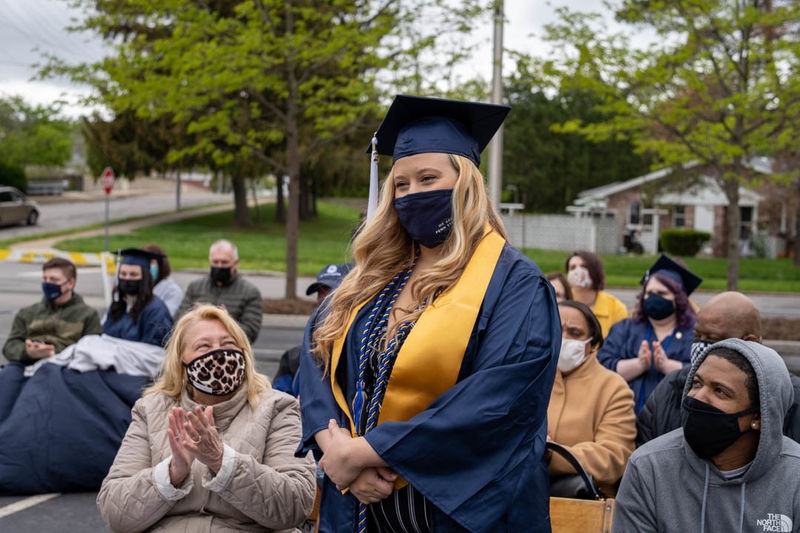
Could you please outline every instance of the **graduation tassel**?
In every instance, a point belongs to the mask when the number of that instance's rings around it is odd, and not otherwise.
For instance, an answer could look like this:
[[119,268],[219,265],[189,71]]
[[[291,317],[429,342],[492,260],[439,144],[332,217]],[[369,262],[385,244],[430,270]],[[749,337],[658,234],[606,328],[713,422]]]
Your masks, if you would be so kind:
[[378,201],[378,162],[377,139],[377,131],[371,141],[372,150],[371,154],[370,175],[370,180],[367,212],[366,221],[368,222],[376,212]]

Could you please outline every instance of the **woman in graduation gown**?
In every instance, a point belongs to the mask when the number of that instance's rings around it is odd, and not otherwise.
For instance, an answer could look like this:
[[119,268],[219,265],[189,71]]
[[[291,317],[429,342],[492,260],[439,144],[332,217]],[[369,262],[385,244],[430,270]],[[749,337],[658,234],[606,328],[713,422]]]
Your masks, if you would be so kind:
[[489,202],[478,167],[480,154],[508,112],[506,107],[398,95],[373,140],[373,162],[379,153],[393,156],[394,165],[381,190],[379,203],[352,245],[356,266],[309,322],[301,355],[300,397],[303,420],[303,441],[298,454],[313,450],[324,473],[320,518],[320,532],[438,531],[453,532],[550,531],[547,467],[543,458],[546,435],[546,412],[561,342],[560,321],[552,288],[536,264],[508,244],[502,223]]
[[612,327],[603,345],[597,353],[597,360],[604,366],[625,378],[634,393],[635,413],[639,413],[649,396],[664,376],[690,362],[694,333],[695,313],[687,297],[703,280],[663,253],[641,280],[642,289],[631,318],[620,321]]
[[163,301],[153,294],[153,279],[150,273],[150,264],[153,259],[157,259],[161,254],[134,248],[121,250],[122,260],[119,269],[117,285],[115,289],[115,300],[108,309],[103,325],[103,332],[108,335],[127,340],[162,346],[172,328],[173,322],[172,317]]

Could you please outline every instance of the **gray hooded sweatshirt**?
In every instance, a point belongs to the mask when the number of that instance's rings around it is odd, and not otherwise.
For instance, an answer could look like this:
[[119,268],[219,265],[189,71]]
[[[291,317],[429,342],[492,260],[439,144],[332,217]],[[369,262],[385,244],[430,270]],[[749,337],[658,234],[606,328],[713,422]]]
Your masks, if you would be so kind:
[[[793,390],[787,369],[781,357],[773,350],[757,343],[735,339],[729,339],[711,346],[707,353],[719,347],[727,347],[743,355],[751,364],[757,377],[760,399],[761,428],[756,456],[744,475],[727,481],[712,462],[700,459],[685,441],[682,427],[645,444],[631,456],[617,495],[613,529],[614,533],[634,533],[657,532],[665,533],[800,532],[800,445],[782,434],[784,414],[793,401]],[[693,363],[683,394],[687,394],[698,366],[704,361],[704,356]]]

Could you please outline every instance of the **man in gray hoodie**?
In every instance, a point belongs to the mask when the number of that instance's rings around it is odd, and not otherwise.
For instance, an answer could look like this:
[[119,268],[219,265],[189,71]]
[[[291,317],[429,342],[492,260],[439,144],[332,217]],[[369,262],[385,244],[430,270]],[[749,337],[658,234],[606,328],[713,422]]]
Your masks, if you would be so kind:
[[783,417],[793,399],[793,389],[783,360],[774,350],[754,342],[737,339],[729,339],[713,345],[693,363],[684,390],[683,408],[684,426],[649,442],[631,456],[617,496],[613,532],[630,533],[659,532],[663,533],[800,532],[800,444],[782,435]]

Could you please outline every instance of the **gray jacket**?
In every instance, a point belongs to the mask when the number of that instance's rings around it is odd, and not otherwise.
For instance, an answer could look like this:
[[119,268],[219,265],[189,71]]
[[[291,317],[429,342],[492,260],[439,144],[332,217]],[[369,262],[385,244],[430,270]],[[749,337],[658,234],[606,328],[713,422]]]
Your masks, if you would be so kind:
[[183,300],[175,316],[176,321],[184,314],[191,310],[195,303],[206,303],[218,306],[224,305],[228,312],[244,330],[251,344],[255,342],[261,329],[263,313],[263,303],[260,291],[257,287],[243,278],[240,274],[236,273],[229,283],[220,287],[208,276],[191,282],[184,295]]
[[[677,429],[645,444],[632,455],[617,495],[614,522],[614,532],[714,533],[719,532],[800,532],[800,444],[782,435],[783,417],[793,400],[793,389],[783,360],[774,350],[756,343],[731,338],[711,346],[710,351],[717,347],[730,348],[745,356],[755,370],[760,396],[761,429],[756,456],[744,476],[727,481],[713,463],[698,458],[685,441],[682,429]],[[684,397],[691,385],[695,372],[706,356],[693,363],[684,391]]]

